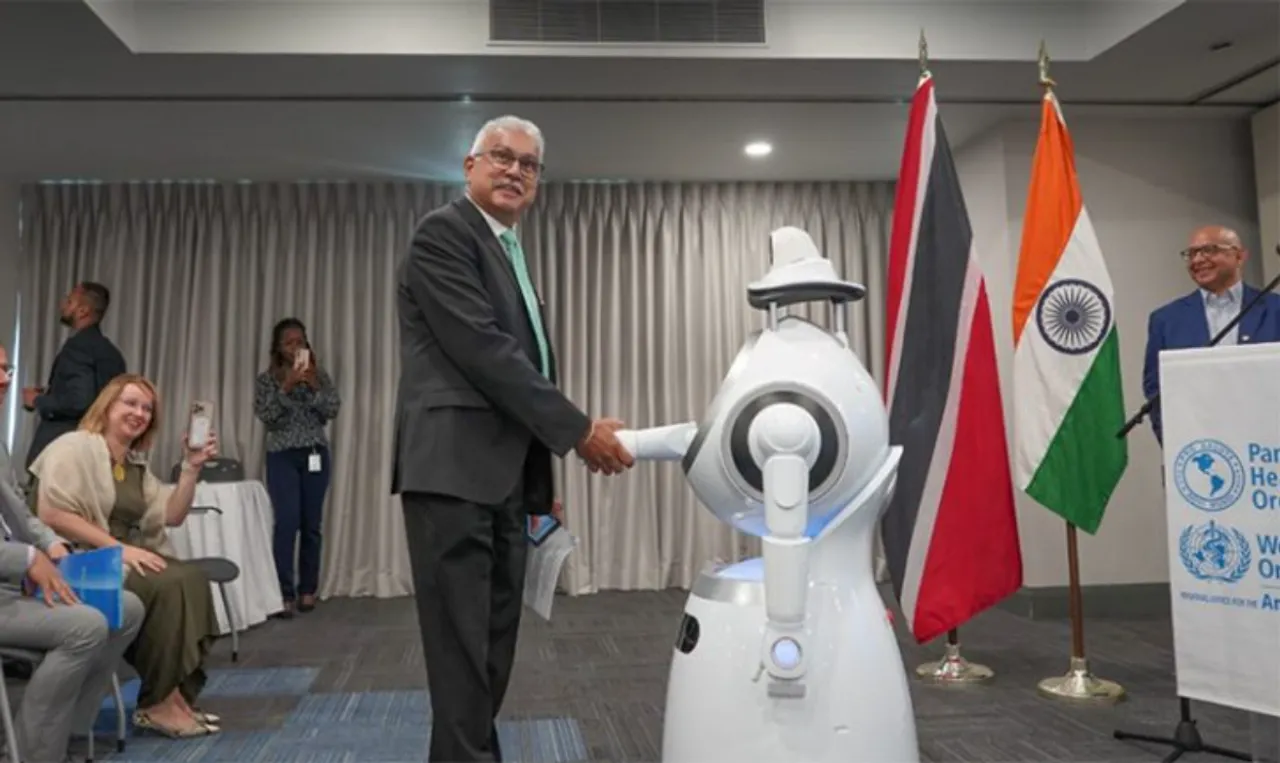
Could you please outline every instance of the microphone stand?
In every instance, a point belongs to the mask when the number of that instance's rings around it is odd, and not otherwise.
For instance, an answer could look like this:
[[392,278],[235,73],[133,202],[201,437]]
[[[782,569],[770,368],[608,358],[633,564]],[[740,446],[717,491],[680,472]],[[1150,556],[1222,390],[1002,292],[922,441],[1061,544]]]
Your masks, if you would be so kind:
[[[1116,740],[1132,740],[1171,746],[1173,750],[1161,763],[1172,763],[1187,753],[1205,753],[1242,761],[1254,761],[1253,755],[1205,743],[1191,714],[1190,699],[1179,696],[1180,716],[1172,738],[1160,737],[1117,730],[1112,733]],[[1274,278],[1248,301],[1231,321],[1210,340],[1206,347],[1216,346],[1265,296],[1273,292],[1280,284],[1280,274]],[[1117,432],[1116,437],[1122,439],[1147,416],[1159,401],[1161,395],[1157,394],[1145,402],[1135,415]],[[1280,244],[1275,250],[1280,256]]]

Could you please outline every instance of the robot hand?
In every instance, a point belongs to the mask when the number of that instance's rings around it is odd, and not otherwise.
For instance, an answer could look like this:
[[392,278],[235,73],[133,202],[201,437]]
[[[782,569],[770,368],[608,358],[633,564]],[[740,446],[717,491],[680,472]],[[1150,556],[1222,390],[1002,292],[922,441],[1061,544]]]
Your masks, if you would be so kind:
[[683,458],[697,431],[697,425],[694,421],[679,424],[657,427],[641,430],[618,430],[616,434],[623,447],[637,460],[654,461],[676,461]]

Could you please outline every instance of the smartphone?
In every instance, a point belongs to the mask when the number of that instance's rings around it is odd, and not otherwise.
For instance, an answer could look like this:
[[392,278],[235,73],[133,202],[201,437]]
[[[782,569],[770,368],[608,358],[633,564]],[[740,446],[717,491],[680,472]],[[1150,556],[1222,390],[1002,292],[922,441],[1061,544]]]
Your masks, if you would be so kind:
[[208,444],[213,422],[213,403],[208,401],[194,401],[191,406],[191,411],[188,432],[188,445],[192,450],[203,448]]
[[300,370],[304,369],[310,364],[310,350],[306,347],[298,349],[295,355],[294,366],[295,369]]

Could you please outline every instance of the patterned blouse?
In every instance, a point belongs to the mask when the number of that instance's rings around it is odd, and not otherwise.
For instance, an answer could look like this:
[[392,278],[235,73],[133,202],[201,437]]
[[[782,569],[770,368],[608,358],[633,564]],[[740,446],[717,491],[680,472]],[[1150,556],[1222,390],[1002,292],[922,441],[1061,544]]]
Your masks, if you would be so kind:
[[325,427],[338,414],[341,402],[339,394],[329,375],[322,369],[317,369],[318,391],[304,384],[297,384],[291,392],[285,393],[281,385],[269,371],[261,372],[256,379],[254,407],[255,414],[266,426],[266,448],[269,453],[291,449],[320,447],[329,445]]

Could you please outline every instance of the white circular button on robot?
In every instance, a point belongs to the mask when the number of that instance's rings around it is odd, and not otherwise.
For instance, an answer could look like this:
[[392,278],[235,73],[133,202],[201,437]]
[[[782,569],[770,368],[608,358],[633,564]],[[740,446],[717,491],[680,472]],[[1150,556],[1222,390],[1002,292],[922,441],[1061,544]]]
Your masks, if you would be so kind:
[[771,655],[774,662],[778,667],[784,670],[792,670],[799,666],[801,658],[800,646],[792,639],[786,637],[776,640],[771,649]]

